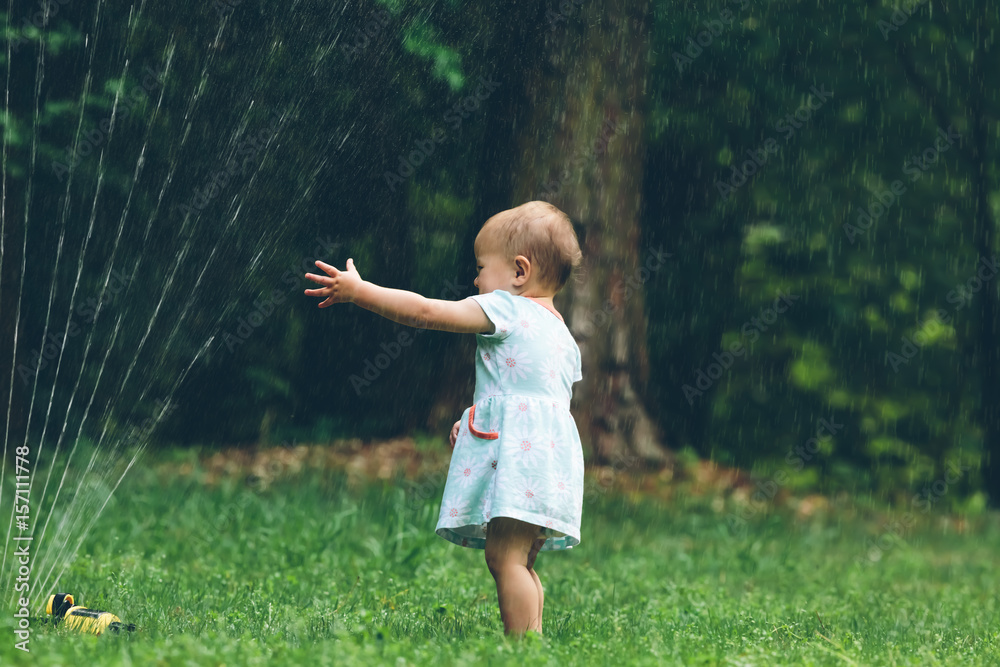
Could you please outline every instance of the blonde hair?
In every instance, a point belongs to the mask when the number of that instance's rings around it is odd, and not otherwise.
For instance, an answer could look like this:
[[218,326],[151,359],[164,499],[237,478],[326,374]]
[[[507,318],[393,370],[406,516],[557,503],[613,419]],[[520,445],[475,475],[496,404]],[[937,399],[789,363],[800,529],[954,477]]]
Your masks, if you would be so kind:
[[481,239],[501,252],[511,261],[518,255],[523,255],[531,262],[541,283],[558,291],[563,288],[570,278],[573,269],[582,262],[582,254],[577,237],[569,217],[552,204],[541,201],[532,201],[494,215],[485,222],[477,239],[477,248]]

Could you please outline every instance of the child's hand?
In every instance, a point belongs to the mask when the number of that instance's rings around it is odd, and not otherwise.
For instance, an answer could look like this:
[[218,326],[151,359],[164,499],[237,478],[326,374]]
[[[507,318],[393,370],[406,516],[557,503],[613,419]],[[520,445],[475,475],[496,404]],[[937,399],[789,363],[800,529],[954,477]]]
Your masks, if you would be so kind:
[[348,259],[345,270],[341,271],[332,266],[317,260],[315,264],[328,275],[305,274],[306,278],[326,287],[308,290],[304,292],[307,296],[327,297],[318,305],[321,309],[337,303],[352,302],[358,289],[363,282],[353,263],[353,259]]
[[450,434],[450,440],[451,448],[454,449],[460,427],[460,421],[456,421]]

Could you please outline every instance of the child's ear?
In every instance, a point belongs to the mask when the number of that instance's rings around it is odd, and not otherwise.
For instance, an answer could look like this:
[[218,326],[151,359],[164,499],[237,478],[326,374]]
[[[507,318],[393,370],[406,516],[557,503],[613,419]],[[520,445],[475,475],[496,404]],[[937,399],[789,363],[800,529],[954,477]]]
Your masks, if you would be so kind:
[[525,284],[529,279],[531,275],[531,264],[529,259],[522,255],[518,255],[514,260],[515,266],[515,284],[519,286]]

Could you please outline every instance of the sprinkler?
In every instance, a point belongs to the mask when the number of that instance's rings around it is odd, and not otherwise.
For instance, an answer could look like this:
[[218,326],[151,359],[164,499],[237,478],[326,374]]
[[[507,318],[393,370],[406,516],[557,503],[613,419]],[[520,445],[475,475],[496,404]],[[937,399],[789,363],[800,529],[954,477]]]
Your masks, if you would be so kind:
[[123,628],[131,632],[135,630],[135,624],[123,624],[120,618],[111,613],[86,608],[75,604],[72,594],[55,594],[50,596],[46,606],[46,613],[52,616],[54,625],[63,619],[68,627],[77,631],[100,635],[107,629],[117,633]]

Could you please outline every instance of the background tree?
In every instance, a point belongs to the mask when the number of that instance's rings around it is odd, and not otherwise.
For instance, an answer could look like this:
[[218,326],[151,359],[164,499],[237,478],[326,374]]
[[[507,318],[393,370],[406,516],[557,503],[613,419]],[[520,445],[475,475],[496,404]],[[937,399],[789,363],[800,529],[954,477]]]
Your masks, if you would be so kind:
[[645,286],[667,260],[640,244],[644,150],[646,73],[649,48],[649,6],[647,2],[623,2],[609,7],[568,3],[548,8],[538,39],[544,44],[533,67],[521,83],[529,118],[517,126],[511,204],[544,198],[568,213],[577,224],[585,261],[579,279],[571,284],[561,304],[583,354],[584,380],[574,390],[577,420],[586,449],[600,462],[637,458],[656,462],[666,458],[642,394],[649,372],[643,295]]
[[[908,8],[736,0],[582,3],[357,2],[348,5],[184,2],[168,6],[110,0],[94,7],[69,2],[39,28],[18,32],[22,14],[9,18],[3,60],[10,101],[4,117],[4,247],[0,292],[0,334],[11,355],[0,361],[0,378],[36,357],[48,337],[81,326],[55,360],[8,395],[13,438],[84,440],[118,443],[168,396],[179,406],[155,433],[165,442],[210,446],[430,434],[439,441],[472,395],[471,339],[428,331],[388,358],[404,328],[355,308],[320,310],[303,295],[305,266],[318,251],[339,265],[352,255],[365,278],[435,296],[459,299],[473,292],[472,239],[490,214],[528,199],[550,199],[576,221],[588,264],[558,303],[580,341],[587,366],[573,406],[592,461],[666,461],[678,450],[766,475],[783,468],[798,488],[892,490],[909,499],[957,463],[966,469],[947,497],[970,508],[996,497],[998,279],[977,273],[997,255],[997,75],[991,68],[998,9],[983,3],[954,10],[934,0]],[[486,100],[472,103],[481,76],[497,84]],[[794,296],[781,316],[767,313],[781,293]],[[815,438],[821,418],[839,426],[831,438]],[[80,309],[92,298],[101,314],[90,321]],[[122,290],[108,289],[112,271],[125,277]],[[650,272],[651,250],[670,255]],[[814,448],[798,470],[795,451]],[[52,167],[70,161],[71,175]]]

